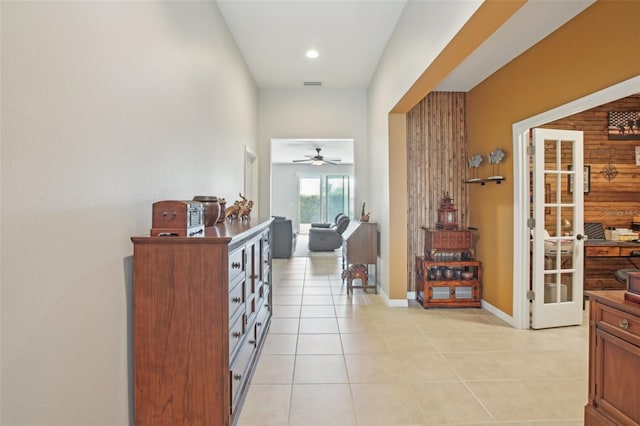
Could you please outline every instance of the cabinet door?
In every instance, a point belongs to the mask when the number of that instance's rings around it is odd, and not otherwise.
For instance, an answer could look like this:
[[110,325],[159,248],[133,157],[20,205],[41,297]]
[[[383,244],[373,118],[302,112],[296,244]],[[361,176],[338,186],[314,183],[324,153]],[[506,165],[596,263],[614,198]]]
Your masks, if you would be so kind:
[[640,370],[640,348],[621,339],[599,329],[596,329],[595,396],[595,402],[598,410],[603,412],[621,424],[635,424],[640,423],[640,404],[638,404],[638,395],[640,395],[640,382],[637,374]]

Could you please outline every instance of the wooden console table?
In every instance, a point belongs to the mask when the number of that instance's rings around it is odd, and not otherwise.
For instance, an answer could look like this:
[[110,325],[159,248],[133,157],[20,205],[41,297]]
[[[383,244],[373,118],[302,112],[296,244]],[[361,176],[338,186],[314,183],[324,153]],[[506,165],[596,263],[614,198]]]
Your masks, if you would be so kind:
[[613,277],[616,270],[629,268],[640,269],[640,243],[619,241],[586,240],[584,244],[585,245],[584,280],[584,290],[624,289],[625,285],[619,282]]

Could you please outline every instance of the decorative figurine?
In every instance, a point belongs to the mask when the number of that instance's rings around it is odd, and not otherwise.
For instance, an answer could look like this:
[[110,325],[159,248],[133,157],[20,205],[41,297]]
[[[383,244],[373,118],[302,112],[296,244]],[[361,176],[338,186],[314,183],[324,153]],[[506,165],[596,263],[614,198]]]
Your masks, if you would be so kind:
[[472,168],[472,177],[467,181],[472,182],[481,180],[478,176],[478,168],[482,162],[483,161],[483,157],[481,155],[477,154],[468,159],[469,167]]
[[497,147],[494,151],[487,155],[489,163],[490,165],[491,163],[493,167],[492,171],[494,175],[488,178],[490,180],[499,180],[503,179],[503,176],[499,175],[499,165],[504,158],[505,154],[503,150]]
[[370,213],[366,213],[365,215],[365,203],[364,201],[362,205],[360,221],[363,222],[369,222],[370,217]]
[[231,222],[237,219],[244,220],[250,220],[250,213],[253,206],[253,201],[248,201],[245,196],[239,193],[241,200],[235,201],[233,205],[225,209],[225,220]]

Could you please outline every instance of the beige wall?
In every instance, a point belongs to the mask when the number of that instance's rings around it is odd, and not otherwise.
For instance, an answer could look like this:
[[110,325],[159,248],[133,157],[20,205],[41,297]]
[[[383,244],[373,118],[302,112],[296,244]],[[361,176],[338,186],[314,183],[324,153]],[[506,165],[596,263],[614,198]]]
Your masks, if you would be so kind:
[[151,202],[166,199],[189,199],[194,195],[218,195],[233,199],[243,188],[244,144],[257,151],[257,90],[214,2],[1,2],[2,102],[1,309],[1,425],[129,425],[129,330],[128,270],[122,261],[132,254],[131,235],[147,233],[151,225]]
[[478,227],[482,236],[478,245],[478,257],[484,261],[484,284],[483,299],[507,314],[513,314],[513,218],[514,214],[512,144],[512,127],[514,123],[561,105],[640,74],[640,61],[629,53],[629,40],[640,41],[640,1],[599,1],[549,36],[507,65],[469,92],[468,103],[469,152],[485,154],[500,146],[508,154],[500,170],[507,180],[501,185],[474,186],[470,188],[470,223]]
[[[406,5],[375,72],[368,90],[367,105],[368,150],[364,159],[369,165],[369,193],[367,199],[367,210],[371,211],[372,217],[378,224],[381,242],[381,256],[377,264],[382,293],[390,305],[406,306],[407,302],[406,243],[406,197],[398,193],[406,193],[406,163],[403,159],[405,150],[405,131],[402,127],[405,118],[389,117],[394,107],[419,78],[424,71],[435,58],[425,53],[425,45],[437,50],[445,48],[457,32],[474,13],[481,3],[477,1],[461,2],[434,2],[410,1]],[[439,22],[433,17],[439,14],[430,13],[431,8],[448,8],[449,22]],[[433,40],[426,36],[424,29],[428,26],[441,29],[439,39]]]

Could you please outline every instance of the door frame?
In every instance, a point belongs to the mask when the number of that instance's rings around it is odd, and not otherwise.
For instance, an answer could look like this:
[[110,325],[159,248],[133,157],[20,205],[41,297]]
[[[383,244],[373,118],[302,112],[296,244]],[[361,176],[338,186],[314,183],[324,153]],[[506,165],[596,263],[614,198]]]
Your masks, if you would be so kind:
[[513,124],[512,128],[513,144],[514,214],[513,221],[514,225],[513,234],[513,313],[511,325],[519,329],[529,329],[529,301],[526,296],[529,288],[529,230],[527,222],[529,215],[529,180],[528,165],[529,160],[527,150],[529,129],[540,126],[552,121],[596,107],[640,92],[640,75],[627,80],[574,101]]

